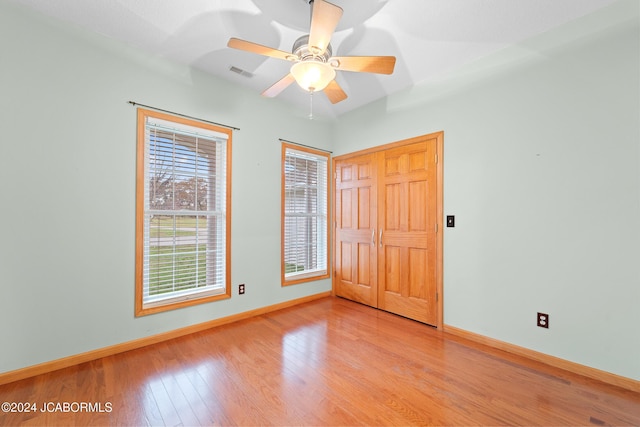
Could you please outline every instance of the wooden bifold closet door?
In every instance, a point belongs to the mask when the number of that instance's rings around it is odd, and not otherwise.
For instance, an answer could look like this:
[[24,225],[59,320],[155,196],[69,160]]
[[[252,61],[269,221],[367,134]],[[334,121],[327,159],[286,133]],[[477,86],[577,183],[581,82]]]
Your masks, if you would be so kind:
[[438,167],[438,153],[442,148],[442,133],[437,133],[357,153],[334,157],[334,216],[335,220],[334,247],[334,290],[337,295],[432,325],[441,326],[441,302],[439,298],[441,283],[441,245],[439,221],[441,217],[441,171]]

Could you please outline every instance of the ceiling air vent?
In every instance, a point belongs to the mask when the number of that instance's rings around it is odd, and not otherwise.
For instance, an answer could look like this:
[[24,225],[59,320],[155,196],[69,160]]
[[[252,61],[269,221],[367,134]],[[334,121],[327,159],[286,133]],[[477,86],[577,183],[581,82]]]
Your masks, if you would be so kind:
[[250,78],[253,77],[253,74],[240,68],[233,66],[232,65],[229,69],[230,71],[240,75],[244,77]]

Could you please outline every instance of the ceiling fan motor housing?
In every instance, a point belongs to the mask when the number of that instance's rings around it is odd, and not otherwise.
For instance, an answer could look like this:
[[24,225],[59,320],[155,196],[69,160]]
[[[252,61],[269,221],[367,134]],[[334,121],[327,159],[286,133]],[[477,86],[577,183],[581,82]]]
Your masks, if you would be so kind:
[[330,44],[328,44],[324,52],[318,52],[317,48],[310,46],[308,42],[309,38],[309,35],[305,35],[300,37],[294,42],[292,50],[293,54],[301,61],[304,61],[313,59],[321,61],[326,63],[332,55],[332,49]]

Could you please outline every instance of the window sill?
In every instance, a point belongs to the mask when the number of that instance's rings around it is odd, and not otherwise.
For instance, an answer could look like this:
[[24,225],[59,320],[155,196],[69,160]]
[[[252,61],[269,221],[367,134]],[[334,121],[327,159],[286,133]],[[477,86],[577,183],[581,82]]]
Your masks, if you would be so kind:
[[325,270],[317,271],[307,272],[299,274],[294,274],[282,277],[282,286],[286,286],[313,281],[325,279],[329,278],[330,276],[329,272]]

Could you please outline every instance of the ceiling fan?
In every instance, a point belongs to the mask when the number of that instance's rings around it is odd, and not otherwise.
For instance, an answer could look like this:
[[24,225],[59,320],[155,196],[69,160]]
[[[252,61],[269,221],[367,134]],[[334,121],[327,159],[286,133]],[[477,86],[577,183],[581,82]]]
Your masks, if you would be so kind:
[[318,91],[324,91],[331,103],[335,104],[347,98],[346,93],[335,80],[336,70],[340,71],[363,72],[383,74],[393,74],[396,58],[392,56],[333,56],[330,40],[335,29],[343,14],[343,9],[324,0],[308,0],[311,7],[311,21],[309,34],[298,38],[293,45],[291,53],[236,38],[231,38],[228,43],[228,47],[270,57],[294,62],[289,73],[262,93],[265,97],[275,97],[286,88],[295,81],[301,87],[312,94]]

